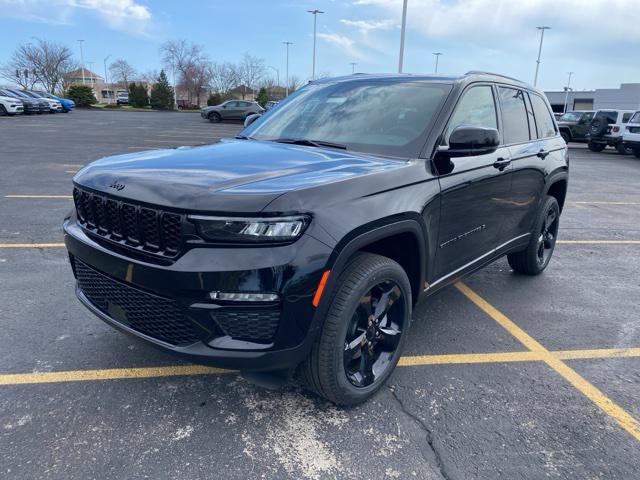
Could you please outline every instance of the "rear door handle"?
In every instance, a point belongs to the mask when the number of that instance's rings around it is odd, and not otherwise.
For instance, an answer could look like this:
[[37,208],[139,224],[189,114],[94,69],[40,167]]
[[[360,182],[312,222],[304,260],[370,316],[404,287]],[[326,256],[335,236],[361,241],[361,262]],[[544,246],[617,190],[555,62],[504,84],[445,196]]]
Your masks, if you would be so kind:
[[548,156],[550,152],[546,151],[543,149],[542,149],[536,154],[539,158],[544,159]]
[[498,169],[501,171],[508,166],[511,162],[511,158],[506,158],[500,157],[493,163],[493,167]]

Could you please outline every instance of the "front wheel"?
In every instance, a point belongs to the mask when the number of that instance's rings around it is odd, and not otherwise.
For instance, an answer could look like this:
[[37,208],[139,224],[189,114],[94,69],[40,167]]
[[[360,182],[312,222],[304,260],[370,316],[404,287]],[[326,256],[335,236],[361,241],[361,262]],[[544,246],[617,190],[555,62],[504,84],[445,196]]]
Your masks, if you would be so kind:
[[208,115],[208,118],[211,123],[220,123],[222,119],[219,113],[215,112],[213,112]]
[[561,136],[565,142],[566,143],[568,144],[571,140],[571,139],[570,135],[566,132],[562,131],[561,134]]
[[300,367],[299,373],[306,386],[319,395],[339,405],[354,405],[365,401],[383,386],[397,364],[409,327],[411,315],[411,287],[407,276],[401,265],[386,257],[362,252],[353,258],[338,278],[331,303],[319,338],[313,348],[310,355]]
[[543,272],[549,263],[555,247],[558,232],[560,211],[558,203],[555,197],[547,196],[541,209],[533,231],[529,244],[525,250],[509,254],[507,258],[509,264],[514,271],[528,275],[537,275]]

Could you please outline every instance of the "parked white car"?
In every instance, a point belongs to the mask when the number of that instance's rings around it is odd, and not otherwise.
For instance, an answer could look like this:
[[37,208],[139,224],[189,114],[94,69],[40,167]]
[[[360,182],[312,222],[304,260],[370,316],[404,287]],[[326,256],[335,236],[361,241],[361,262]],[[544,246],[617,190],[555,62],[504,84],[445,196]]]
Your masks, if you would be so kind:
[[635,112],[625,127],[623,135],[623,144],[625,148],[630,149],[637,158],[640,158],[640,110]]
[[23,114],[24,110],[23,102],[17,98],[3,95],[0,91],[0,114],[12,116],[16,114]]

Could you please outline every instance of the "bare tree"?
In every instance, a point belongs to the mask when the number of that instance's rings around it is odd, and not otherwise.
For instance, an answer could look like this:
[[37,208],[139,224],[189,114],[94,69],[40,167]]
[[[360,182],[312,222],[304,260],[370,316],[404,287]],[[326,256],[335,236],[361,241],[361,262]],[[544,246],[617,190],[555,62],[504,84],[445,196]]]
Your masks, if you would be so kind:
[[252,90],[253,90],[259,80],[265,75],[266,69],[264,60],[261,58],[253,56],[248,52],[246,52],[243,57],[240,68],[241,72],[241,79],[244,84]]
[[158,70],[153,69],[145,72],[140,75],[140,79],[145,82],[151,85],[156,83],[159,77],[159,73]]
[[72,52],[65,46],[52,42],[43,41],[38,39],[35,45],[31,43],[19,46],[13,54],[9,63],[0,69],[0,75],[8,80],[15,82],[23,88],[31,89],[36,84],[41,84],[44,89],[51,93],[62,87],[64,74],[73,68]]
[[202,95],[204,89],[209,86],[213,77],[213,72],[211,64],[207,61],[203,61],[201,62],[188,64],[184,69],[184,73],[181,74],[181,83],[186,89],[189,95],[189,101],[193,104],[195,98],[195,104],[200,106],[201,95]]
[[212,75],[210,62],[201,45],[193,44],[189,43],[185,40],[173,40],[165,43],[160,47],[160,52],[164,66],[169,71],[177,73],[180,79],[180,86],[187,91],[189,102],[193,102],[194,97],[199,101],[202,88],[210,82]]
[[237,86],[240,81],[240,76],[238,67],[235,65],[227,62],[222,64],[214,63],[212,65],[212,70],[211,87],[213,91],[222,95],[227,95],[230,90]]
[[111,75],[112,81],[118,83],[122,83],[125,88],[128,88],[129,83],[133,78],[136,74],[136,70],[126,60],[122,59],[118,59],[111,63],[109,67],[109,71]]
[[294,75],[290,75],[289,78],[289,82],[288,89],[289,87],[289,92],[292,92],[296,90],[302,85],[302,81],[299,77]]

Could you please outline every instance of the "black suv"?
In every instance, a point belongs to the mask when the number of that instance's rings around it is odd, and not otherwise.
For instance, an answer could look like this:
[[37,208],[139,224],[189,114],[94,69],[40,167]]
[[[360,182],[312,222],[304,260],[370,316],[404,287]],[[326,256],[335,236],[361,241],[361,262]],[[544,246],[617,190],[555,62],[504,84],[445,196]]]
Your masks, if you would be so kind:
[[535,276],[545,270],[554,249],[568,178],[568,152],[543,93],[519,81],[494,74],[471,72],[462,76],[358,75],[312,82],[248,125],[238,137],[211,146],[158,150],[103,159],[86,166],[74,176],[75,209],[63,225],[80,301],[98,317],[119,329],[194,362],[253,373],[254,379],[270,380],[296,372],[310,389],[338,404],[357,404],[372,395],[393,371],[407,338],[415,302],[506,254],[514,271]]

